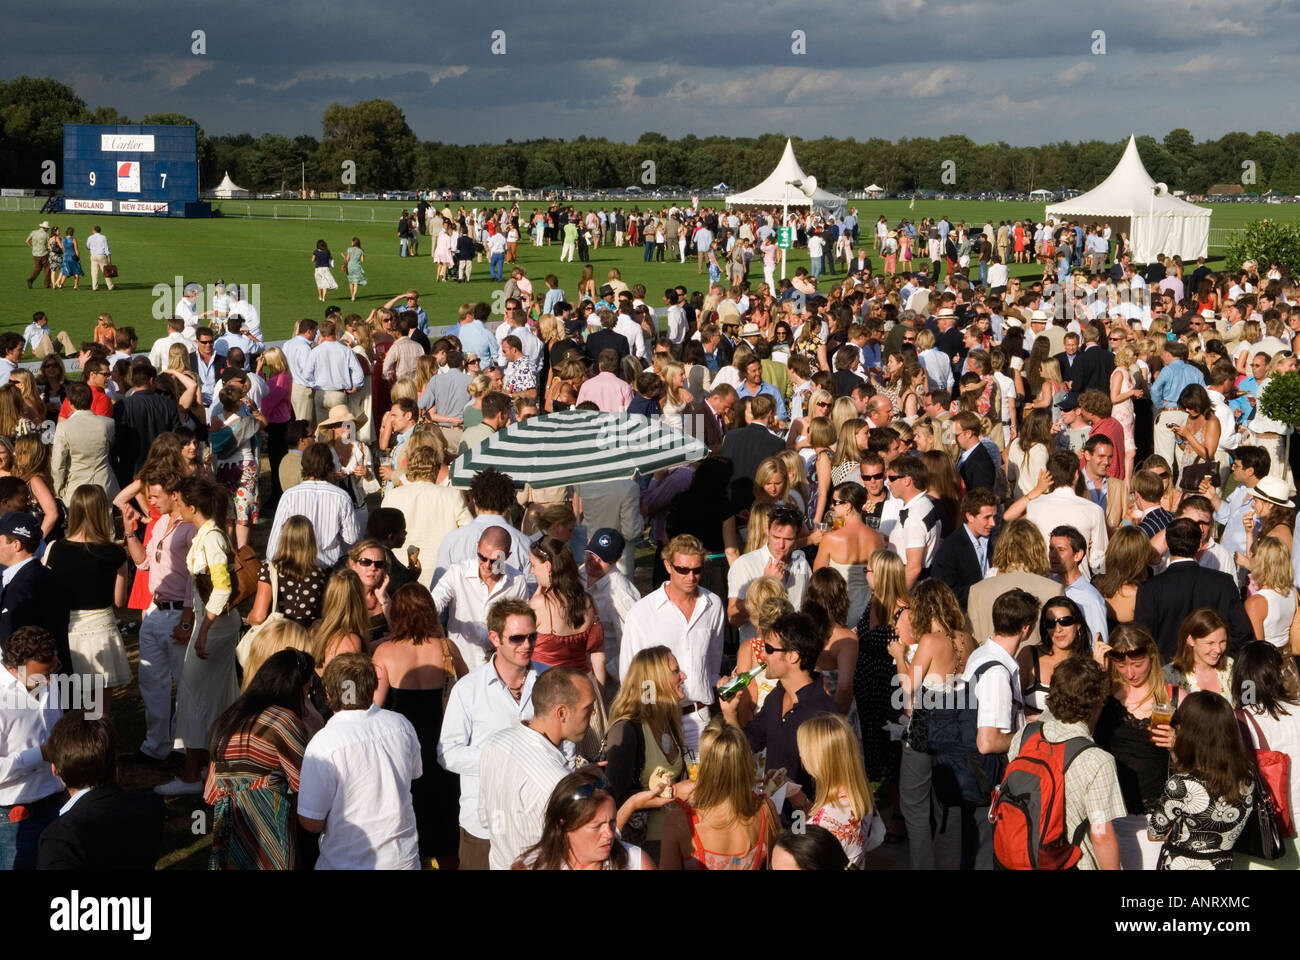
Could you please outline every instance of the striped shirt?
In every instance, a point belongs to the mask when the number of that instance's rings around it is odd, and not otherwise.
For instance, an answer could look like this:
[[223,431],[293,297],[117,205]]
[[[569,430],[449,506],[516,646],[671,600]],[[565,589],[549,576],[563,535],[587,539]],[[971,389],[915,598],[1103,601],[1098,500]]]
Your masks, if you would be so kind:
[[530,847],[540,839],[547,805],[553,788],[571,771],[563,752],[541,733],[522,723],[516,723],[494,734],[483,746],[481,755],[478,800],[479,820],[488,833],[491,843],[489,863],[492,870],[507,870]]

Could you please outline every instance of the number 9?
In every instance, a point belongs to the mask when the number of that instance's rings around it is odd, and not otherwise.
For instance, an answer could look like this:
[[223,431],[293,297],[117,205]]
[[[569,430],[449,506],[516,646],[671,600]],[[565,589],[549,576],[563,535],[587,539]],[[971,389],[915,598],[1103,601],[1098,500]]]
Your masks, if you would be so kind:
[[89,174],[89,185],[94,186],[96,182],[96,173],[92,170]]

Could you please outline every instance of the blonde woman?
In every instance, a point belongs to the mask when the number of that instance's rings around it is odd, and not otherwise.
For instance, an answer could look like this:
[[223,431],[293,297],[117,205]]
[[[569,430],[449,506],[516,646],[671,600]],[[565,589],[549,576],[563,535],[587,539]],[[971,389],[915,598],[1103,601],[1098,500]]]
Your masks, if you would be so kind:
[[[586,378],[586,371],[582,362],[575,355],[570,355],[552,369],[545,399],[545,412],[559,412],[570,409],[576,404],[578,394]],[[478,401],[482,394],[469,393]]]
[[312,524],[305,516],[290,516],[283,525],[274,558],[262,562],[259,572],[259,581],[253,606],[248,615],[249,625],[256,626],[263,623],[274,612],[307,628],[319,618],[329,572],[317,562],[317,542]]
[[698,777],[690,801],[678,799],[668,806],[662,836],[660,868],[664,870],[698,869],[711,870],[758,870],[764,867],[771,844],[779,832],[779,818],[770,800],[755,793],[754,782],[757,765],[745,733],[737,727],[725,724],[705,745],[705,734],[701,735],[701,751]]
[[837,435],[844,423],[859,418],[859,413],[855,404],[851,397],[837,397],[834,402],[830,414],[830,418]]
[[1251,578],[1259,591],[1246,600],[1245,608],[1252,625],[1256,640],[1264,640],[1284,652],[1284,668],[1288,663],[1291,669],[1284,669],[1284,675],[1290,684],[1295,678],[1294,659],[1291,655],[1291,629],[1297,606],[1297,596],[1291,559],[1291,549],[1276,537],[1266,536],[1255,543],[1252,553]]
[[859,652],[854,678],[854,691],[864,736],[864,756],[869,778],[873,781],[897,781],[901,756],[901,742],[897,737],[901,711],[894,706],[895,662],[889,651],[889,644],[900,641],[905,647],[913,643],[910,616],[912,598],[907,588],[903,560],[890,550],[878,550],[871,556],[867,571],[867,580],[872,592],[866,615],[858,624]]
[[410,437],[399,453],[393,465],[396,479],[396,486],[409,481],[408,466],[414,453],[418,450],[427,448],[434,452],[433,473],[428,479],[437,485],[445,486],[448,482],[450,464],[456,457],[441,429],[426,420],[415,424]]
[[39,518],[43,537],[47,542],[54,538],[50,536],[60,525],[59,506],[53,492],[53,485],[49,463],[49,448],[41,442],[39,434],[31,433],[12,440],[13,456],[12,474],[27,483],[29,494],[29,511]]
[[[653,774],[658,771],[666,772],[670,784],[686,781],[687,763],[680,704],[686,677],[675,655],[666,646],[653,646],[637,653],[630,663],[622,686],[610,708],[604,755],[606,763],[605,775],[618,808],[636,794],[652,789]],[[636,811],[621,828],[623,838],[647,850],[653,859],[659,860],[665,810],[656,809]]]
[[[774,578],[760,576],[747,587],[744,604],[750,622],[741,630],[742,637],[749,636],[748,642],[741,641],[737,655],[737,673],[745,672],[766,659],[762,640],[779,617],[794,611],[783,584]],[[764,671],[739,695],[744,697],[751,714],[761,709],[766,697],[775,686],[776,680],[768,678]]]
[[368,633],[362,633],[367,639],[365,651],[372,650],[387,634],[388,630],[386,617],[389,604],[390,574],[388,567],[388,551],[378,540],[368,538],[360,541],[352,547],[348,554],[348,569],[358,576],[362,591],[362,596],[368,619]]
[[1138,624],[1124,624],[1110,632],[1106,661],[1112,689],[1094,729],[1094,741],[1115,758],[1117,776],[1128,815],[1113,822],[1120,850],[1122,870],[1155,869],[1161,843],[1148,837],[1147,811],[1159,802],[1168,775],[1172,727],[1150,723],[1156,708],[1172,709],[1174,690],[1164,679],[1157,645],[1149,632]]
[[[369,636],[370,622],[365,603],[365,595],[359,577],[352,570],[339,570],[331,576],[325,591],[321,616],[309,630],[312,647],[310,651],[314,659],[318,677],[335,656],[346,653],[361,653],[365,651],[365,639]],[[377,694],[376,700],[382,702]]]
[[843,847],[850,869],[864,869],[866,853],[881,845],[885,837],[885,826],[875,808],[855,733],[846,719],[836,714],[822,713],[805,720],[796,732],[799,757],[815,785],[815,797],[807,798],[798,790],[792,799],[793,804],[808,815],[806,821],[829,830]]
[[22,436],[33,435],[39,436],[40,428],[25,413],[22,393],[18,385],[11,382],[0,386],[0,435],[10,439],[15,439]]
[[463,429],[467,430],[472,427],[482,423],[482,414],[481,405],[483,397],[491,390],[492,380],[488,375],[480,373],[473,378],[466,388],[470,401],[463,409],[461,414],[463,421]]
[[109,501],[102,487],[83,483],[74,490],[69,499],[68,535],[50,544],[42,560],[65,584],[64,593],[71,611],[67,637],[72,659],[67,671],[85,678],[93,674],[103,677],[108,688],[130,684],[132,676],[124,644],[117,626],[115,608],[125,608],[127,603],[127,552],[115,541]]
[[761,548],[766,544],[768,527],[774,506],[771,502],[756,502],[751,505],[746,523],[745,534],[745,547],[742,553],[748,553]]
[[196,377],[190,369],[190,351],[183,343],[173,343],[168,351],[166,372],[181,383],[183,392],[178,404],[183,410],[190,411],[199,395],[198,382]]
[[1114,369],[1111,375],[1109,388],[1112,405],[1112,416],[1122,425],[1125,442],[1125,477],[1132,477],[1136,452],[1134,433],[1135,417],[1133,399],[1144,397],[1145,391],[1134,374],[1137,356],[1136,350],[1127,343],[1125,331],[1117,327],[1112,334],[1112,347],[1116,347]]
[[678,362],[670,362],[663,365],[661,375],[664,382],[664,392],[661,399],[662,423],[675,429],[682,430],[682,411],[695,399],[685,385],[686,375],[685,368]]
[[[776,457],[769,457],[761,462],[756,469],[753,490],[755,502],[763,502],[774,506],[792,504],[789,494],[789,479],[784,463]],[[801,505],[796,505],[802,513]]]
[[785,469],[787,478],[787,495],[791,501],[802,514],[806,514],[809,501],[810,492],[806,469],[802,458],[795,450],[788,449],[776,455],[775,459],[779,460]]
[[24,368],[18,368],[10,372],[10,383],[16,385],[21,395],[21,403],[22,415],[38,427],[47,420],[46,407],[38,392],[36,378],[32,372]]
[[809,394],[804,410],[805,416],[793,419],[787,435],[787,445],[792,451],[805,449],[812,443],[809,433],[812,420],[819,417],[825,418],[830,415],[835,399],[829,391],[819,388]]
[[860,470],[861,452],[857,438],[859,432],[870,426],[865,420],[855,418],[844,421],[839,428],[834,458],[831,464],[831,483],[834,487],[846,482],[860,482]]

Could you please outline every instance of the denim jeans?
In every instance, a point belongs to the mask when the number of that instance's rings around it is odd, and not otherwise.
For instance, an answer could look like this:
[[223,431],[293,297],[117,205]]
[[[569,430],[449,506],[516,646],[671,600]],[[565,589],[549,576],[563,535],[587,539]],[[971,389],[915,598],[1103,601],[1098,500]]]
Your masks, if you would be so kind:
[[65,795],[57,795],[35,802],[35,810],[29,809],[29,817],[18,822],[10,822],[10,807],[0,807],[0,870],[35,870],[39,838],[43,830],[57,818]]
[[814,279],[819,278],[823,271],[823,257],[811,257],[810,272]]
[[504,254],[499,253],[491,254],[490,261],[490,272],[491,278],[497,281],[503,280]]
[[652,237],[644,242],[644,251],[643,262],[651,262],[653,258],[655,243]]

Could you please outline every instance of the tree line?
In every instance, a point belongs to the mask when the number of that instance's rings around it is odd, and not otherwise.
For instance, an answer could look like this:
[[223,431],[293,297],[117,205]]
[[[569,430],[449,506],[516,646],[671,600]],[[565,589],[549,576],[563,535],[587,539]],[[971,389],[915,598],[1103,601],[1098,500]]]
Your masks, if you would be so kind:
[[[750,138],[688,135],[675,140],[655,132],[645,132],[632,144],[591,137],[466,145],[421,139],[411,130],[399,106],[380,98],[351,105],[331,104],[323,113],[321,137],[244,133],[209,137],[195,120],[173,112],[129,118],[111,106],[89,107],[71,87],[53,79],[21,76],[0,84],[0,186],[41,188],[42,161],[61,162],[63,123],[194,123],[198,126],[200,181],[204,189],[215,186],[226,172],[240,185],[257,192],[296,189],[305,177],[307,187],[325,191],[361,192],[394,189],[454,189],[511,184],[530,190],[559,186],[581,189],[676,186],[700,189],[724,182],[740,190],[762,181],[780,157],[787,137],[777,132]],[[892,191],[935,190],[957,192],[1091,189],[1111,171],[1128,140],[1061,142],[1025,147],[953,135],[937,138],[795,140],[798,159],[825,187],[847,193],[873,183]],[[1215,183],[1243,184],[1246,192],[1300,194],[1300,133],[1236,132],[1197,142],[1189,131],[1180,127],[1161,136],[1139,135],[1138,150],[1152,178],[1189,193],[1204,193]],[[355,183],[345,182],[346,162],[355,163]]]

